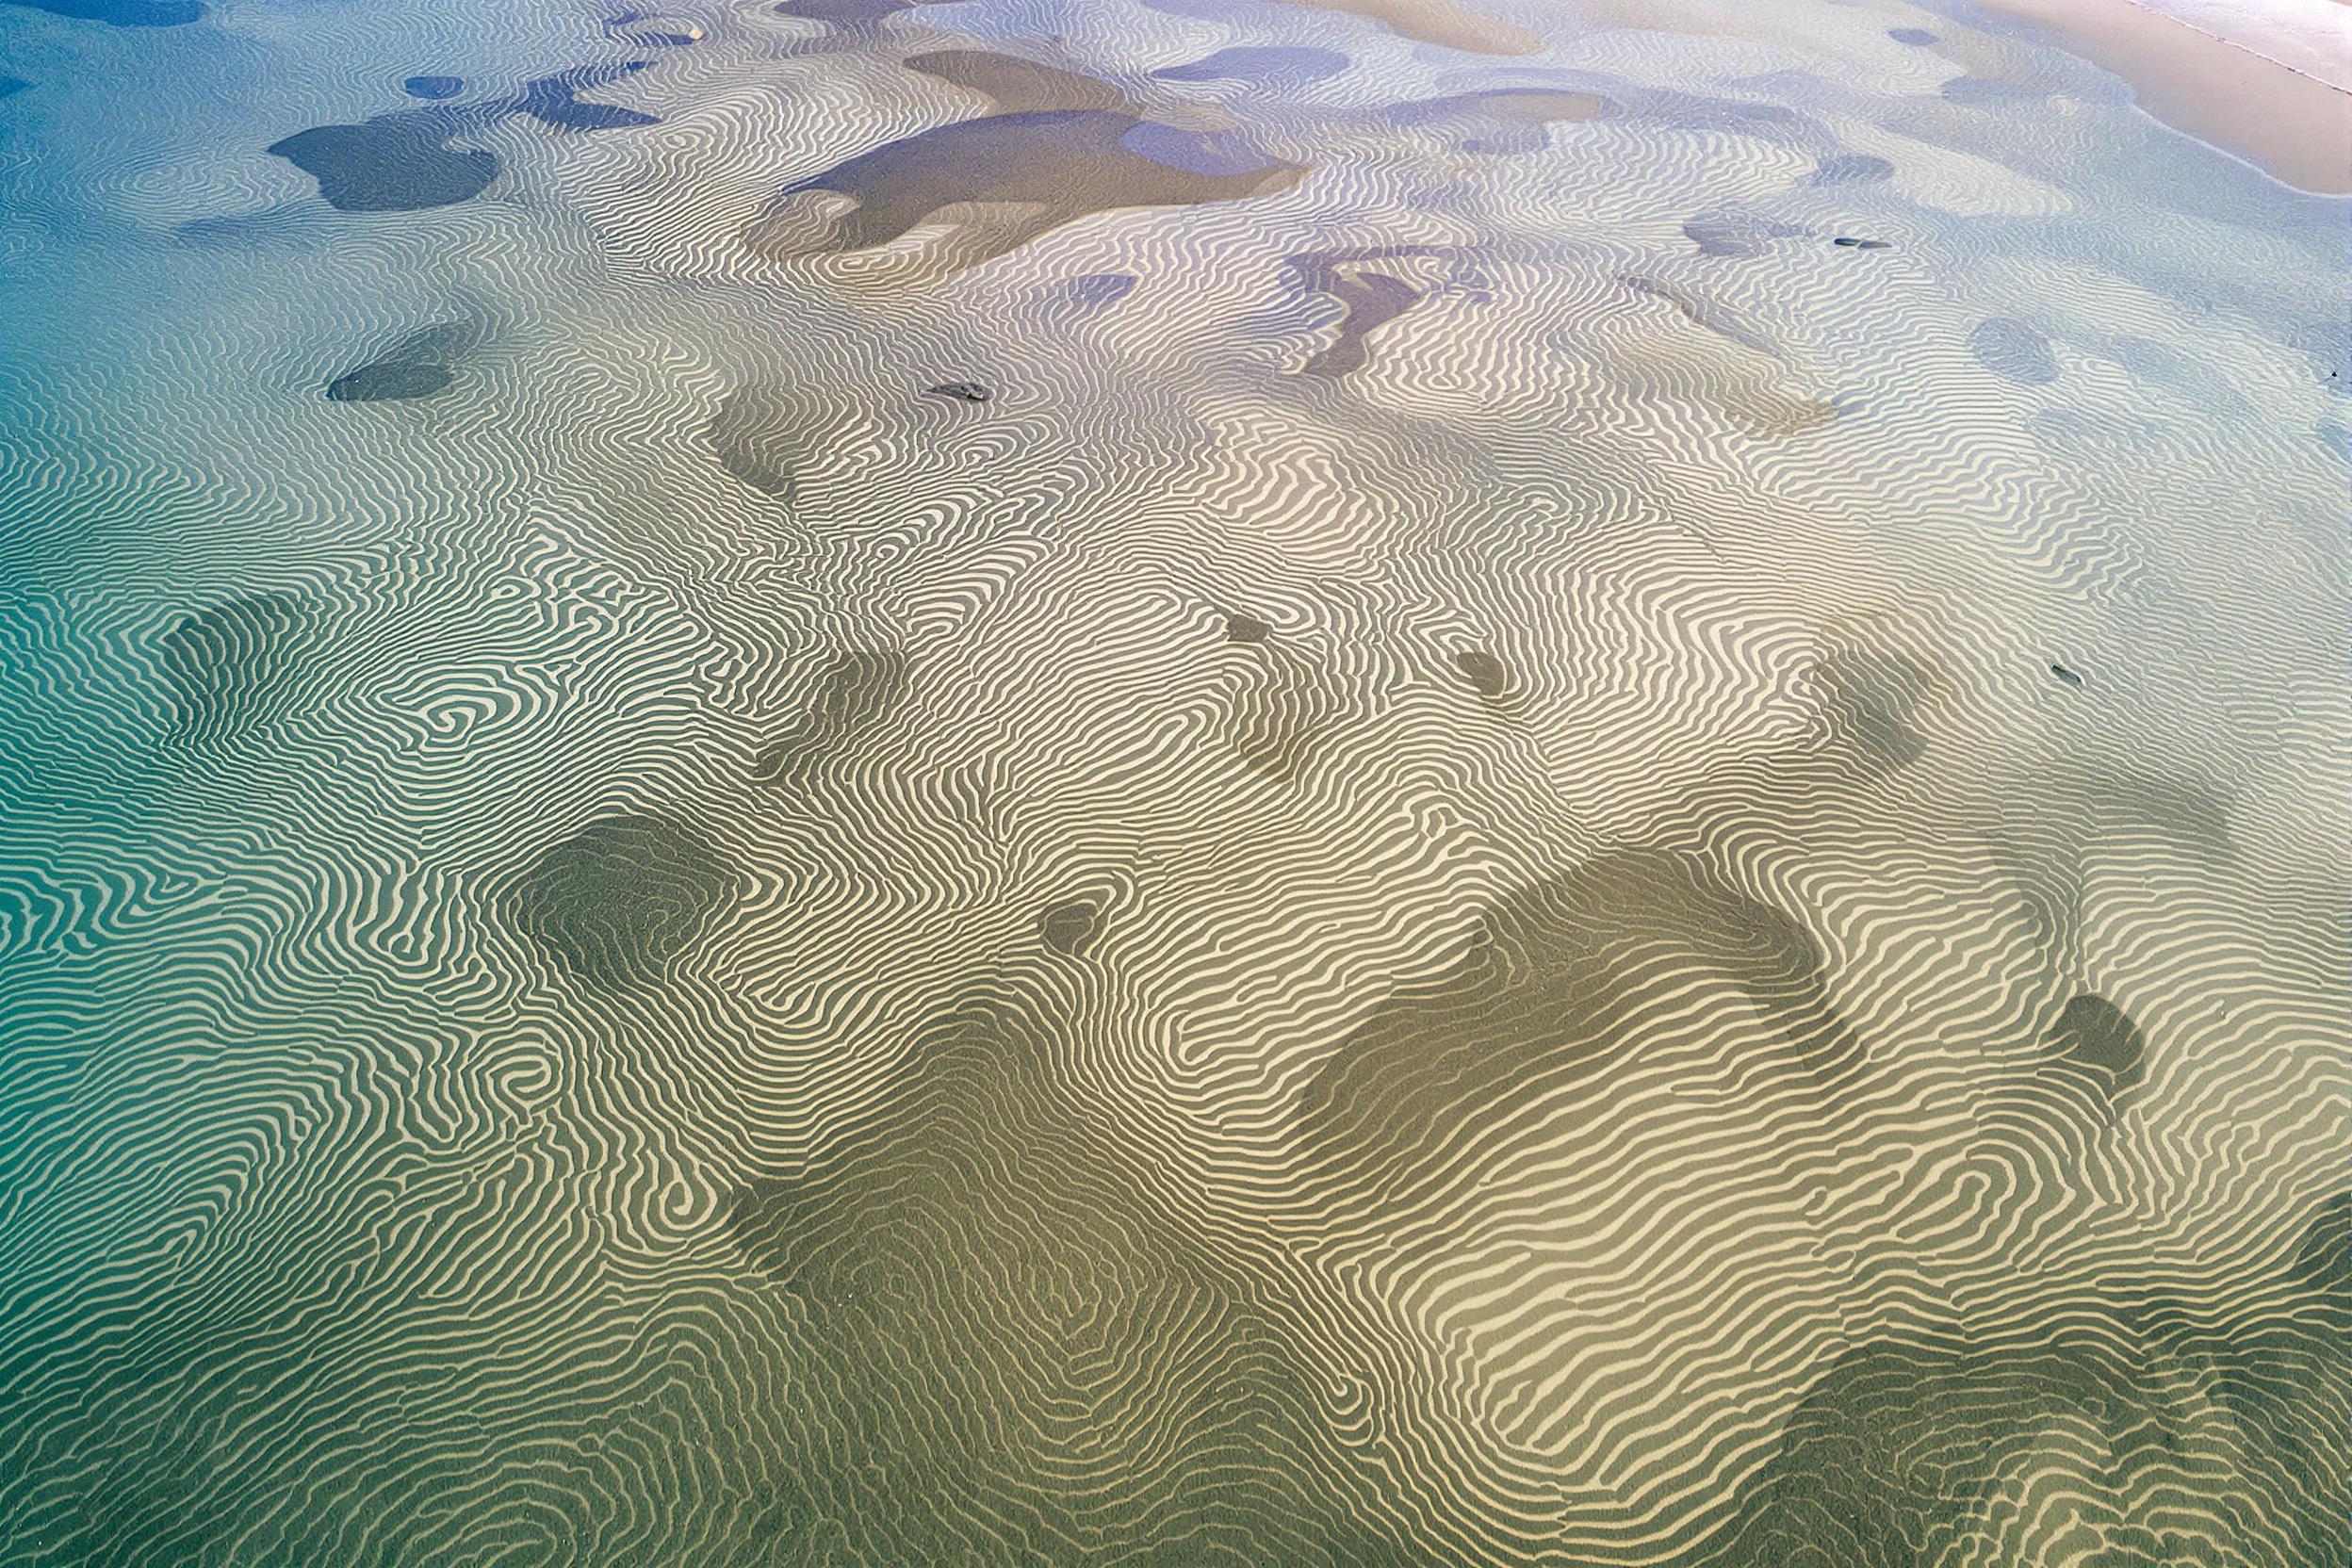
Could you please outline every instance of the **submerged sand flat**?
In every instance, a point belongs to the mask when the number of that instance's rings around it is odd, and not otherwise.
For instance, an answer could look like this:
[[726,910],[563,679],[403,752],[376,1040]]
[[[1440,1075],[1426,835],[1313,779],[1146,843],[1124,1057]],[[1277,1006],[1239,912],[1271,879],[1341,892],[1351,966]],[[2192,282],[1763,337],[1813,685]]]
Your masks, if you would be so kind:
[[2085,44],[2094,0],[2041,24],[1957,4],[853,0],[618,8],[57,3],[0,8],[11,194],[0,236],[0,1568],[2341,1568],[2352,1546],[2352,791],[2347,791],[2344,204],[2263,173],[2221,43],[2163,17],[2180,77]]

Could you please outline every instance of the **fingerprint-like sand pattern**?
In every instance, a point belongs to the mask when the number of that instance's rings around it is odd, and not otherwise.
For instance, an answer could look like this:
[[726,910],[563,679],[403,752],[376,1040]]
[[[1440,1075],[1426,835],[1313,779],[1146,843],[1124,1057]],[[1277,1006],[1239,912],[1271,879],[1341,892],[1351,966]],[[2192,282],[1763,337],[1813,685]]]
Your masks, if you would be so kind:
[[2121,85],[2011,30],[1918,8],[1133,4],[443,9],[8,8],[24,55],[0,373],[0,1562],[13,1568],[1230,1565],[1233,1568],[2042,1568],[2050,1563],[2337,1568],[2352,1550],[2345,584],[2341,205],[2294,197],[2138,115]]

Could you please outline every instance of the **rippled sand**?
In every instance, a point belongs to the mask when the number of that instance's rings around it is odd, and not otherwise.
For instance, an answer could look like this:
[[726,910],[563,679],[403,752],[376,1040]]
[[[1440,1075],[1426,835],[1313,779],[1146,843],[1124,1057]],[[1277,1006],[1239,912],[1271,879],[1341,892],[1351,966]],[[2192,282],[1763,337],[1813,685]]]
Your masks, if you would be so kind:
[[2347,792],[2344,207],[2172,127],[2073,37],[1956,4],[792,0],[659,10],[59,0],[2,9],[0,314],[0,1563],[8,1568],[2339,1568],[2352,1551],[2352,792]]

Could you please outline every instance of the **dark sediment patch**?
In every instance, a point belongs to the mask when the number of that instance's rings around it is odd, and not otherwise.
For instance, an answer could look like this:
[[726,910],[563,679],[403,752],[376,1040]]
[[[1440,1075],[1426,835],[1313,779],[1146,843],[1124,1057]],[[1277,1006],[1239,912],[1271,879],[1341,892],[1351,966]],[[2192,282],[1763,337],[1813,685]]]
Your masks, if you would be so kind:
[[1877,239],[1854,237],[1839,236],[1833,239],[1834,246],[1867,251],[1873,251],[1891,248],[1891,242]]
[[206,14],[207,8],[199,0],[6,0],[25,7],[73,20],[98,22],[120,27],[154,27],[184,25],[197,22]]
[[0,74],[0,99],[4,99],[24,90],[33,85],[30,80],[11,75]]
[[822,759],[843,742],[884,718],[906,696],[910,685],[910,663],[903,654],[890,650],[856,649],[839,654],[828,669],[810,708],[789,730],[762,749],[754,761],[754,777],[771,781],[784,777],[797,768]]
[[964,381],[938,384],[925,388],[927,395],[975,404],[986,403],[991,400],[991,394],[986,386],[976,382]]
[[580,132],[643,127],[661,123],[656,116],[629,108],[580,100],[577,93],[612,82],[643,68],[645,62],[634,61],[616,66],[580,69],[529,81],[515,106],[520,112],[558,129]]
[[735,868],[694,829],[663,816],[631,814],[602,818],[541,852],[510,886],[502,904],[510,923],[575,979],[600,989],[624,990],[657,981],[727,902],[737,879]]
[[1937,35],[1930,31],[1912,27],[1899,27],[1888,30],[1887,35],[1893,41],[1912,46],[1927,46],[1938,41]]
[[1509,674],[1506,666],[1498,657],[1487,650],[1460,650],[1452,657],[1457,673],[1480,695],[1491,698],[1501,696],[1509,686]]
[[461,77],[443,75],[418,75],[405,79],[401,85],[403,92],[413,98],[429,101],[440,101],[453,98],[464,90],[465,83]]
[[2093,1073],[2112,1094],[2118,1094],[2137,1085],[2143,1073],[2146,1046],[2145,1035],[2131,1017],[2103,997],[2084,991],[2070,999],[2044,1042],[2052,1061]]
[[222,745],[268,727],[283,716],[289,690],[319,630],[320,606],[314,598],[289,590],[243,596],[185,615],[161,636],[160,665],[173,695],[169,739],[176,744],[199,748]]
[[[790,255],[857,251],[890,243],[952,207],[963,220],[955,251],[957,265],[968,266],[1009,252],[1037,236],[1089,214],[1135,206],[1191,204],[1266,194],[1297,184],[1306,171],[1282,163],[1236,173],[1200,174],[1169,166],[1134,151],[1124,139],[1140,122],[1130,116],[1095,110],[1059,110],[988,117],[928,130],[867,152],[781,193],[775,208],[745,230],[744,242],[757,253]],[[854,210],[831,221],[829,236],[813,246],[803,241],[789,215],[793,199],[816,194],[845,196],[857,203]]]
[[919,0],[781,0],[773,8],[776,14],[843,27],[858,27],[876,23],[913,8]]
[[1322,751],[1345,712],[1345,701],[1329,674],[1306,652],[1268,641],[1265,657],[1253,660],[1233,678],[1231,735],[1235,756],[1250,771],[1278,783],[1294,783]]
[[983,50],[942,50],[908,57],[901,64],[987,98],[999,108],[1006,111],[1081,110],[1132,111],[1133,106],[1124,92],[1108,82],[1014,57]]
[[1894,164],[1884,158],[1869,155],[1840,154],[1821,158],[1807,183],[1814,186],[1836,186],[1881,183],[1892,178]]
[[1223,625],[1226,642],[1239,644],[1260,644],[1269,640],[1274,629],[1270,623],[1246,614],[1235,613],[1226,616]]
[[2079,690],[2084,686],[2084,679],[2080,674],[2064,664],[2052,662],[2048,666],[2050,675],[2062,683],[2071,688]]
[[333,380],[324,390],[329,401],[358,402],[422,399],[444,389],[453,382],[453,363],[471,341],[472,330],[461,322],[430,327],[408,336],[384,354]]
[[1324,79],[1347,69],[1350,62],[1344,53],[1313,47],[1270,45],[1240,45],[1221,49],[1194,62],[1162,68],[1152,74],[1158,79],[1179,82],[1237,80],[1261,85],[1288,81],[1306,82]]
[[2056,380],[2061,372],[2048,339],[2025,322],[2007,318],[1991,318],[1978,323],[1967,339],[1969,351],[1983,367],[2005,379],[2024,384],[2043,384]]
[[1364,367],[1369,362],[1369,333],[1405,314],[1428,296],[1425,288],[1370,264],[1397,261],[1428,253],[1411,246],[1353,251],[1303,253],[1283,258],[1299,286],[1337,302],[1342,309],[1333,341],[1309,358],[1299,373],[1335,379]]
[[[1833,1004],[1825,953],[1801,921],[1730,884],[1701,858],[1670,851],[1630,848],[1609,851],[1516,895],[1489,913],[1455,968],[1436,979],[1404,988],[1327,1057],[1308,1082],[1298,1104],[1298,1141],[1317,1181],[1358,1223],[1374,1214],[1412,1213],[1443,1191],[1470,1192],[1472,1170],[1505,1165],[1527,1139],[1547,1140],[1543,1107],[1656,1052],[1717,1051],[1719,1032],[1826,1086],[1859,1061],[1860,1044]],[[1680,975],[1672,999],[1659,996],[1655,976]],[[1691,1003],[1699,994],[1721,999],[1706,1008]]]
[[1067,956],[1082,956],[1099,933],[1103,911],[1099,901],[1088,896],[1055,903],[1043,912],[1039,924],[1040,937],[1049,948]]
[[411,211],[455,204],[480,194],[500,172],[499,160],[487,150],[452,150],[448,139],[475,122],[438,111],[413,110],[376,117],[361,123],[318,126],[274,142],[266,151],[291,162],[317,180],[322,199],[346,212]]

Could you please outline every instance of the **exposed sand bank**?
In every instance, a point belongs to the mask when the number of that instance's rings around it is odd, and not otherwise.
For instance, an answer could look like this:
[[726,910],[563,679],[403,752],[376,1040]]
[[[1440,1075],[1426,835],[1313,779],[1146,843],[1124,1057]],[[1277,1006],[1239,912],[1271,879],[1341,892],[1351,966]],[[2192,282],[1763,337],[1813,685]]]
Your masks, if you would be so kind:
[[1989,7],[2048,27],[2069,48],[2128,80],[2148,113],[2258,166],[2291,186],[2324,194],[2352,194],[2352,9],[2329,0],[2166,0],[2162,10],[2135,0],[1984,0]]

